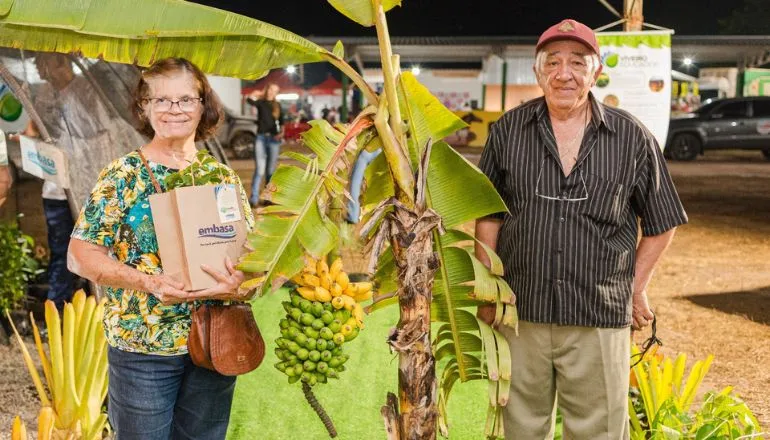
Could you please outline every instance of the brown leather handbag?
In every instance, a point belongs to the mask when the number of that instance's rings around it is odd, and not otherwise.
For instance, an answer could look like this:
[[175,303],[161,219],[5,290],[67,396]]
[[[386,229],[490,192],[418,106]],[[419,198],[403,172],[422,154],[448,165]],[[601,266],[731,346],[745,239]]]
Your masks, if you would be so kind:
[[[194,306],[191,315],[191,328],[187,342],[189,355],[195,365],[216,371],[222,375],[233,376],[247,373],[257,368],[261,363],[265,354],[265,343],[258,328],[249,304],[245,303],[228,304],[201,304]],[[141,150],[138,150],[139,155],[157,192],[163,192]]]
[[217,372],[223,375],[230,376],[245,374],[257,368],[261,363],[265,354],[265,344],[254,319],[250,305],[242,303],[227,305],[219,305],[201,304],[193,309],[191,329],[188,339],[188,351],[194,364]]

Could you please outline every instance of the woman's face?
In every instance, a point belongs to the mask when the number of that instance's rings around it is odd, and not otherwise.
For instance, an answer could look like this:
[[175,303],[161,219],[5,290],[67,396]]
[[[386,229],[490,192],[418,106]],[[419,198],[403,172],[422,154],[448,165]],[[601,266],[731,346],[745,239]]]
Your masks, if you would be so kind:
[[194,77],[186,71],[180,71],[156,76],[145,79],[150,90],[144,105],[145,114],[155,132],[155,138],[167,140],[184,140],[194,135],[201,118],[203,110],[203,104],[200,99],[199,87]]
[[275,99],[278,94],[279,90],[279,86],[275,84],[273,84],[268,87],[266,94],[266,99],[269,100],[275,100]]

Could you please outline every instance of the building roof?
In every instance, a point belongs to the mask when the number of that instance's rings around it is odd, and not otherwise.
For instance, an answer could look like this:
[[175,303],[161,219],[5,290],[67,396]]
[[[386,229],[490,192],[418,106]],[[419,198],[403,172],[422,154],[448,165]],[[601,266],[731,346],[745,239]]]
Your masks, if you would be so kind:
[[[503,55],[507,57],[515,57],[532,56],[537,36],[435,36],[433,37],[392,37],[391,41],[394,53],[400,54],[403,63],[478,63],[490,55]],[[706,36],[672,35],[672,59],[676,62],[686,57],[692,58],[697,66],[716,66],[757,67],[770,61],[770,35],[751,36],[745,35]],[[345,44],[348,54],[359,57],[363,63],[379,62],[379,51],[376,37],[310,37],[315,43],[331,48],[339,39]]]

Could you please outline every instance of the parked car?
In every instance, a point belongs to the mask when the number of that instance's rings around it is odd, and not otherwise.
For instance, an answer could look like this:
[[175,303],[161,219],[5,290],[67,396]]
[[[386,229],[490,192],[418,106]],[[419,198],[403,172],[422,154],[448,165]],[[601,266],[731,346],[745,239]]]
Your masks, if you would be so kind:
[[692,160],[707,150],[732,149],[761,150],[766,159],[770,160],[770,97],[744,97],[715,100],[704,105],[695,112],[671,120],[665,150],[666,157],[676,160]]
[[218,141],[226,148],[231,149],[235,158],[240,159],[247,159],[253,157],[254,148],[254,144],[256,136],[256,118],[234,114],[229,110],[225,108],[225,119],[217,134]]

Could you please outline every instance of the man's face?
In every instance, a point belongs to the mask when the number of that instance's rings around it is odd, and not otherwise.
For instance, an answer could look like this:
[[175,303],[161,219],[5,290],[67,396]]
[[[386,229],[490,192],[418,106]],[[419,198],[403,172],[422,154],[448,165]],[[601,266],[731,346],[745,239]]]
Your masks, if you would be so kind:
[[35,57],[35,62],[40,78],[46,81],[53,83],[65,82],[68,83],[73,74],[72,66],[69,60],[65,55],[56,53],[42,53]]
[[543,91],[549,107],[553,107],[566,110],[577,107],[587,99],[588,92],[595,82],[601,71],[601,66],[595,68],[591,50],[580,42],[569,40],[558,40],[545,45],[542,50],[546,55],[539,68],[535,68],[538,83]]

